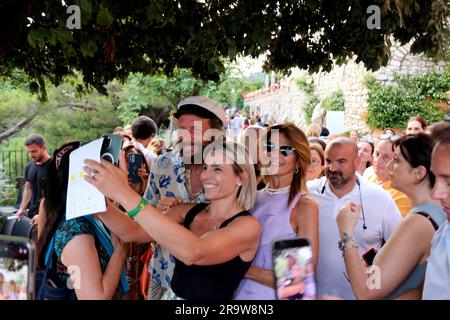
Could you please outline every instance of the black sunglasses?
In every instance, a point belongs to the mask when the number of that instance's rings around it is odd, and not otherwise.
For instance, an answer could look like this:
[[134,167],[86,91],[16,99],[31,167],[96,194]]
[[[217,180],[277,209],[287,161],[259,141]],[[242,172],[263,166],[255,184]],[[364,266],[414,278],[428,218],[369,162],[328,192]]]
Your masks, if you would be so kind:
[[278,150],[281,154],[285,157],[292,155],[295,151],[295,149],[291,146],[282,146],[278,147],[273,144],[270,144],[264,143],[264,145],[266,149],[267,152],[273,152]]

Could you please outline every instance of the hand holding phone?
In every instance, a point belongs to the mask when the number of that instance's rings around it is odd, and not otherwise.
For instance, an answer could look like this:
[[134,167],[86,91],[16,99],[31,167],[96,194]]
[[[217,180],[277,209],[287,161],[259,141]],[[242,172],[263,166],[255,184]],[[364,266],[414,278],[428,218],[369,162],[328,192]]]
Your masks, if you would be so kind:
[[117,166],[119,165],[119,157],[122,146],[123,140],[121,136],[117,135],[113,135],[107,134],[101,136],[104,138],[101,150],[100,156],[101,158],[110,162]]
[[316,286],[314,272],[312,248],[307,240],[301,238],[299,239],[293,239],[277,241],[273,242],[272,250],[274,271],[276,292],[277,299],[284,300],[312,300],[316,299]]
[[34,281],[35,271],[35,248],[34,244],[30,239],[10,236],[0,236],[0,300],[34,300],[34,289],[35,285]]
[[128,156],[128,176],[132,183],[140,183],[143,181],[142,180],[139,176],[139,170],[141,167],[143,163],[144,159],[142,154],[138,153],[130,153]]

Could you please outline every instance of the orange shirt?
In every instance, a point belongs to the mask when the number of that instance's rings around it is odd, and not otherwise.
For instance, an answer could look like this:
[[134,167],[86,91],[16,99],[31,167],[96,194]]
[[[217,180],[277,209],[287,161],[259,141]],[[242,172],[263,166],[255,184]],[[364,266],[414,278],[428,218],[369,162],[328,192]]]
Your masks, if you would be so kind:
[[[382,187],[390,193],[396,204],[402,216],[405,217],[411,209],[412,205],[410,199],[403,193],[391,187],[391,180],[389,180],[382,184]],[[368,180],[371,182],[376,183],[376,175],[375,173],[368,177]]]

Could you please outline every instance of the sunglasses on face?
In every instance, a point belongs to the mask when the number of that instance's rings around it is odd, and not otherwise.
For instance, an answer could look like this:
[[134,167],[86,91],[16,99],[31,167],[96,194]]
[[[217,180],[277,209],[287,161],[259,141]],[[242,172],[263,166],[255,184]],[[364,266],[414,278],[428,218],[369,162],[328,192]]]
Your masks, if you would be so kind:
[[265,148],[267,152],[273,152],[277,151],[285,157],[292,155],[295,151],[295,149],[291,146],[282,146],[278,147],[273,144],[270,144],[264,143]]

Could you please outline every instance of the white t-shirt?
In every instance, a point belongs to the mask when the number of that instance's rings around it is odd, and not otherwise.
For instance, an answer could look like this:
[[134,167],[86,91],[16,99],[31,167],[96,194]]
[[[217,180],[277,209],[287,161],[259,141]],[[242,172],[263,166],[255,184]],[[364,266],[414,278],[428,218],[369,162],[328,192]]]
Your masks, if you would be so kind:
[[319,205],[319,257],[316,277],[317,281],[317,293],[319,298],[325,294],[329,294],[346,299],[355,299],[351,285],[348,280],[342,253],[338,247],[338,241],[340,240],[336,217],[341,206],[349,200],[361,204],[359,188],[361,191],[361,195],[367,229],[363,229],[364,222],[362,211],[359,220],[355,227],[355,235],[361,256],[372,247],[378,251],[392,234],[402,219],[401,215],[394,201],[388,192],[379,186],[368,182],[359,175],[357,175],[360,182],[360,189],[357,183],[351,192],[339,199],[331,190],[326,177],[307,182],[308,189]]
[[157,155],[153,152],[150,150],[146,148],[140,143],[136,141],[132,141],[133,145],[143,153],[146,160],[147,164],[149,167],[150,170],[151,166],[157,157]]

